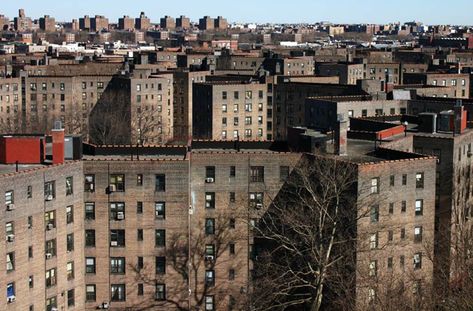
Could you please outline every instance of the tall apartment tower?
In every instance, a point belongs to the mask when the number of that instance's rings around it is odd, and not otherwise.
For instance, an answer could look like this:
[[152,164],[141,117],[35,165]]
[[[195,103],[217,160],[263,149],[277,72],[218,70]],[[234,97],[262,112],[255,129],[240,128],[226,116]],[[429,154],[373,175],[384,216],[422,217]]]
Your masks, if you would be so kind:
[[221,30],[228,28],[228,24],[227,19],[223,18],[222,16],[218,16],[214,21],[214,28],[217,29],[223,29]]
[[202,30],[209,30],[214,29],[214,19],[213,19],[209,16],[205,16],[199,20],[199,29]]
[[160,25],[161,29],[174,29],[176,26],[175,19],[169,16],[164,16],[160,21]]
[[89,16],[87,15],[83,16],[85,17],[79,18],[79,26],[80,30],[87,30],[87,31],[91,30],[91,20]]
[[119,24],[118,28],[121,30],[130,30],[134,29],[135,24],[133,18],[131,18],[128,16],[124,16],[121,18],[119,18]]
[[149,29],[151,25],[150,20],[145,14],[145,12],[141,12],[140,15],[140,17],[135,19],[135,28],[138,30],[147,30]]
[[176,19],[176,26],[177,28],[188,29],[190,28],[190,19],[187,17],[182,15]]
[[104,29],[108,29],[109,25],[109,20],[105,16],[99,15],[94,16],[96,17],[91,18],[90,23],[91,32],[92,31],[100,31]]
[[45,16],[40,18],[39,21],[40,29],[46,32],[54,32],[56,31],[56,27],[55,18],[48,16],[50,15],[45,15]]
[[20,32],[30,30],[32,27],[32,22],[30,18],[25,15],[24,9],[19,9],[19,13],[17,18],[16,16],[14,19],[14,26],[15,30]]

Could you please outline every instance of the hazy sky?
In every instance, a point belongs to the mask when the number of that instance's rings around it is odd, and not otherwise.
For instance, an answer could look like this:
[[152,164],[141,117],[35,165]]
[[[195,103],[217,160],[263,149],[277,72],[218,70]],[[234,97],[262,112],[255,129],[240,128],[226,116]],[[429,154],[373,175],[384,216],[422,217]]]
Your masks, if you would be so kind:
[[383,23],[399,21],[421,21],[427,24],[473,24],[473,0],[399,0],[393,1],[371,0],[298,0],[293,1],[281,0],[147,0],[17,0],[1,0],[0,13],[12,18],[17,15],[18,8],[25,8],[27,16],[35,18],[45,14],[53,15],[59,21],[69,20],[84,15],[102,14],[110,18],[110,22],[115,22],[122,15],[138,16],[140,11],[145,11],[152,21],[157,22],[163,15],[170,15],[176,17],[182,14],[189,16],[193,21],[204,15],[216,16],[221,14],[231,22],[306,22],[329,21],[337,23]]

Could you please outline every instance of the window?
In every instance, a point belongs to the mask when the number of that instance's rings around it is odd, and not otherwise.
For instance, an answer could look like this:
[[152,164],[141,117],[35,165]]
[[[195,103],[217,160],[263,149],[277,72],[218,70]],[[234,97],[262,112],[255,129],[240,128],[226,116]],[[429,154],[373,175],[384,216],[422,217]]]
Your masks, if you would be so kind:
[[143,186],[143,174],[137,174],[137,186]]
[[373,233],[372,235],[371,233],[370,240],[370,249],[376,249],[378,246],[378,233]]
[[57,310],[57,297],[55,296],[53,297],[49,297],[51,298],[46,299],[46,311],[53,311],[54,309]]
[[370,210],[370,219],[371,223],[377,223],[379,220],[379,206],[372,206]]
[[45,246],[45,248],[46,258],[54,256],[56,256],[56,239],[54,239],[46,241]]
[[423,214],[423,200],[419,199],[421,200],[416,200],[415,205],[415,215],[418,216],[422,216]]
[[123,174],[111,174],[109,180],[110,181],[109,186],[109,192],[124,192],[125,190],[125,175]]
[[236,167],[234,166],[230,166],[230,177],[235,177],[236,175]]
[[406,228],[402,228],[401,231],[400,236],[401,240],[404,240],[406,238],[405,229]]
[[143,202],[137,202],[137,214],[143,214]]
[[85,246],[88,247],[95,247],[95,230],[85,230]]
[[88,174],[84,176],[84,191],[87,192],[94,192],[95,188],[95,175]]
[[205,296],[205,311],[214,311],[214,296],[212,295],[209,295]]
[[7,253],[6,258],[6,271],[9,272],[14,271],[15,269],[15,253],[13,252],[9,252],[11,253]]
[[289,175],[289,167],[287,166],[280,166],[280,181],[282,182],[286,181]]
[[416,188],[420,189],[423,188],[424,188],[424,173],[422,172],[418,173],[416,173]]
[[207,235],[211,235],[215,234],[215,219],[213,218],[207,218],[205,221],[205,232]]
[[73,206],[67,206],[66,209],[66,223],[69,224],[73,223],[74,219],[73,210]]
[[68,307],[74,306],[75,304],[75,299],[74,295],[75,293],[74,289],[71,289],[67,291],[67,303]]
[[414,255],[413,259],[414,265],[414,269],[421,269],[422,267],[422,255],[421,253],[417,253],[415,254]]
[[165,230],[163,229],[156,229],[155,234],[155,246],[158,247],[165,247]]
[[371,194],[375,194],[379,193],[379,178],[372,178],[371,181]]
[[94,220],[95,218],[95,203],[91,202],[86,202],[85,205],[85,219],[88,220]]
[[372,260],[371,262],[370,260],[369,267],[369,276],[371,277],[375,277],[377,274],[377,262],[376,260]]
[[404,267],[405,261],[405,257],[406,256],[402,255],[400,257],[400,265],[403,269]]
[[213,192],[209,192],[205,193],[205,208],[210,209],[214,209],[215,207],[215,193]]
[[142,270],[144,266],[144,261],[143,257],[139,256],[138,258],[137,256],[137,268],[138,270]]
[[86,273],[93,274],[97,273],[96,272],[96,263],[95,265],[96,260],[95,257],[86,257]]
[[215,180],[216,171],[215,166],[206,166],[205,171],[205,175],[206,181],[210,182],[211,181],[207,179],[212,179],[212,182],[216,181]]
[[234,91],[234,99],[239,99],[239,92],[238,91]]
[[44,214],[46,227],[46,230],[50,230],[56,227],[56,224],[55,211],[49,211]]
[[213,244],[207,244],[205,248],[205,259],[212,259],[212,261],[215,257],[215,245]]
[[390,175],[390,186],[394,186],[395,184],[395,175]]
[[391,213],[391,216],[394,212],[394,203],[389,203],[389,211],[388,211],[390,215]]
[[406,212],[407,204],[407,202],[406,201],[402,201],[401,204],[401,211],[402,213]]
[[51,182],[46,182],[44,186],[44,192],[45,200],[48,201],[49,201],[55,198],[55,182],[53,181],[49,181]]
[[33,196],[32,190],[32,186],[30,185],[28,186],[27,187],[27,198],[32,198]]
[[416,226],[414,229],[414,242],[418,243],[422,242],[422,230],[423,232],[422,226]]
[[227,99],[227,92],[226,91],[222,91],[222,99],[225,100]]
[[235,229],[236,227],[236,222],[235,218],[230,218],[229,223],[230,230],[231,229]]
[[125,203],[121,202],[111,202],[110,205],[110,220],[124,220],[125,218]]
[[111,301],[125,301],[126,297],[125,288],[125,284],[112,284],[111,287]]
[[404,174],[402,176],[402,185],[407,185],[407,176],[408,175]]
[[71,234],[67,234],[66,239],[66,244],[67,252],[72,252],[74,249],[74,235],[72,232]]
[[368,301],[371,305],[372,304],[375,302],[376,298],[376,293],[375,289],[371,288],[369,288],[368,291]]
[[28,248],[28,257],[29,259],[33,258],[33,248],[34,247],[30,246]]
[[393,258],[391,257],[390,256],[387,260],[387,267],[388,269],[392,269],[393,267]]
[[162,301],[166,300],[166,288],[165,284],[156,284],[156,288],[155,299],[158,301]]
[[215,284],[215,271],[213,270],[206,270],[205,275],[205,282],[207,286],[214,286]]
[[56,275],[56,268],[52,268],[54,269],[47,270],[45,274],[46,286],[46,287],[50,287],[55,286],[57,282]]
[[125,230],[120,230],[116,229],[114,230],[110,230],[110,246],[113,247],[125,247]]
[[140,283],[138,285],[138,290],[137,288],[138,294],[136,295],[140,296],[143,296],[144,294],[144,284]]
[[6,287],[7,291],[7,298],[10,302],[11,297],[13,300],[15,297],[15,283],[8,283]]
[[5,234],[7,237],[11,235],[14,235],[15,231],[14,230],[14,224],[13,222],[9,222],[5,224]]
[[[245,112],[252,112],[252,104],[250,103],[246,103],[245,106]],[[249,123],[246,123],[246,120],[245,123],[245,124],[249,125],[250,123],[251,125],[251,117]]]
[[222,112],[225,113],[227,112],[227,105],[226,104],[222,104]]
[[165,175],[163,174],[158,174],[156,175],[155,176],[155,191],[158,192],[164,192],[166,188],[166,182]]
[[229,200],[232,204],[233,203],[236,201],[236,197],[235,192],[230,192],[229,195]]
[[66,196],[68,195],[72,195],[73,193],[73,177],[66,177]]
[[250,169],[250,181],[253,182],[264,182],[264,167],[262,166],[251,166]]
[[156,202],[155,205],[155,218],[160,219],[165,219],[165,203],[163,202]]
[[394,231],[390,230],[388,232],[388,241],[391,242],[393,241],[393,232]]
[[5,194],[5,204],[8,205],[13,204],[14,202],[14,191],[12,190],[8,191],[6,191]]
[[27,225],[28,225],[28,229],[32,229],[33,225],[33,218],[32,216],[28,216]]
[[89,302],[95,302],[96,300],[96,285],[94,284],[87,284],[86,287],[86,301]]
[[113,274],[125,274],[125,272],[126,262],[124,257],[111,257],[110,260],[110,273]]
[[166,272],[166,257],[156,257],[156,274],[165,274]]
[[263,193],[259,193],[259,192],[257,193],[250,193],[249,196],[249,203],[250,207],[259,209],[263,207]]
[[234,243],[230,243],[229,246],[229,251],[230,255],[234,255],[235,253],[235,245]]
[[67,276],[67,280],[71,280],[74,279],[74,262],[68,262],[66,266]]

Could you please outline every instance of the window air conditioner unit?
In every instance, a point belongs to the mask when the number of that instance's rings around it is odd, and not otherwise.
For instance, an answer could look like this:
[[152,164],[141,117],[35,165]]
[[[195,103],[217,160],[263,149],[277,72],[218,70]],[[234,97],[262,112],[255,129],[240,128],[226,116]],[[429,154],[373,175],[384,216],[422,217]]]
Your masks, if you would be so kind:
[[16,299],[16,297],[14,296],[11,296],[7,297],[7,302],[10,303],[14,302]]
[[112,192],[116,192],[116,185],[114,184],[110,184],[108,189],[110,193]]
[[205,261],[213,261],[214,260],[214,256],[212,255],[205,255]]
[[54,307],[50,310],[53,311],[57,311],[59,310],[55,307]]
[[258,203],[255,205],[256,209],[262,209],[263,208],[263,204],[262,203]]
[[55,226],[51,223],[48,223],[46,227],[47,230],[49,231],[53,229],[54,227]]
[[9,242],[13,242],[15,237],[15,235],[13,234],[8,235],[6,237],[6,241]]
[[45,257],[47,258],[45,259],[51,259],[53,257],[51,253],[46,253]]
[[124,212],[117,212],[117,214],[116,219],[119,220],[124,220],[125,218]]
[[109,309],[109,304],[106,302],[103,303],[97,307],[100,309]]
[[49,201],[53,200],[53,195],[48,195],[45,197],[45,201]]
[[118,242],[116,241],[111,241],[110,244],[113,248],[114,247],[118,246]]
[[207,177],[205,180],[206,183],[214,183],[214,178],[210,177]]
[[9,204],[6,206],[6,210],[8,211],[12,211],[15,210],[15,205],[13,204]]

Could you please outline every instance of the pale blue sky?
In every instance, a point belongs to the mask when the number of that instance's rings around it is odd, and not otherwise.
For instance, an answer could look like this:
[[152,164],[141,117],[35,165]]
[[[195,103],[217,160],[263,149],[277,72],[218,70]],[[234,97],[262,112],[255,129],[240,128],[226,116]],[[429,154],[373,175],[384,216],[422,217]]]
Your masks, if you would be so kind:
[[300,0],[286,1],[274,0],[145,0],[34,0],[1,0],[0,13],[12,18],[17,15],[17,10],[21,7],[25,9],[27,15],[36,18],[47,13],[61,21],[79,17],[83,15],[103,14],[109,17],[111,22],[115,22],[121,16],[125,14],[135,17],[143,10],[153,22],[157,22],[161,16],[167,15],[176,16],[183,14],[195,20],[204,15],[216,16],[221,14],[231,22],[304,22],[331,21],[337,23],[384,23],[398,21],[403,22],[417,20],[429,24],[473,24],[473,0],[397,0],[393,1],[373,0]]

